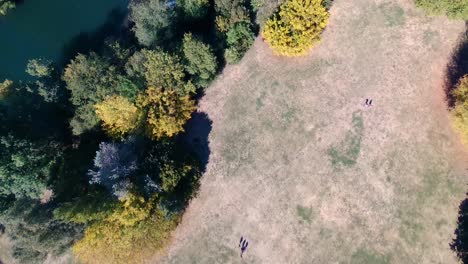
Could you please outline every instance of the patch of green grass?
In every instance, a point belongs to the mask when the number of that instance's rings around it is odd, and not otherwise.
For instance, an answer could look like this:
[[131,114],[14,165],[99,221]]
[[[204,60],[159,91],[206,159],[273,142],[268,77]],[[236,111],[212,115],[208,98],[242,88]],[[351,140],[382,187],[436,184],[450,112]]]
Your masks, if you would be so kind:
[[366,249],[360,248],[352,255],[351,260],[351,264],[386,264],[390,263],[390,256],[386,255],[382,255]]
[[359,156],[361,148],[361,143],[363,134],[364,126],[362,117],[360,112],[354,112],[352,119],[352,129],[346,133],[345,139],[336,146],[331,147],[328,151],[328,155],[330,156],[332,165],[337,168],[341,165],[349,167],[355,165]]
[[297,205],[296,208],[297,214],[298,216],[301,220],[306,222],[310,224],[312,222],[313,218],[314,217],[312,208],[305,207],[300,205]]
[[448,224],[448,221],[446,219],[442,219],[436,222],[436,227],[439,231],[441,228],[442,227]]
[[430,46],[434,46],[434,42],[438,39],[439,35],[440,34],[436,31],[434,31],[429,29],[425,31],[424,30],[423,36],[423,40],[424,44]]
[[405,13],[403,9],[399,6],[395,4],[386,3],[379,5],[379,8],[383,14],[385,19],[385,23],[386,25],[391,27],[404,25],[406,21]]
[[333,231],[329,229],[325,228],[320,228],[319,235],[321,239],[327,239],[331,238]]
[[420,222],[420,215],[417,211],[410,208],[406,208],[405,212],[399,210],[399,215],[401,219],[401,224],[399,229],[399,233],[402,238],[409,244],[414,246],[420,239],[420,235],[424,229],[423,225]]

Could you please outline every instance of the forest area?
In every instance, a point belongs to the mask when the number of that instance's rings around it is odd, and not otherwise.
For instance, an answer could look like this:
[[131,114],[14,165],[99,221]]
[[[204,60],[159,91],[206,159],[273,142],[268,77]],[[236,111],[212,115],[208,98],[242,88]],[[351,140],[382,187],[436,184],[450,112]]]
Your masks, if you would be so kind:
[[[201,153],[196,147],[199,142],[208,142],[205,137],[193,143],[189,139],[198,135],[189,135],[185,129],[187,122],[195,116],[204,116],[197,109],[197,102],[226,65],[238,63],[249,49],[259,34],[278,56],[304,56],[320,39],[320,35],[327,25],[332,0],[286,0],[282,2],[263,0],[177,0],[173,1],[151,0],[133,0],[129,2],[127,20],[105,37],[94,40],[92,49],[78,48],[63,65],[44,58],[31,58],[25,70],[32,80],[14,81],[5,79],[0,84],[0,229],[12,242],[12,255],[20,263],[39,263],[71,252],[81,263],[142,263],[164,249],[191,199],[196,196],[200,179],[205,169],[209,153]],[[454,125],[468,138],[468,70],[464,53],[464,68],[457,65],[459,81],[454,82]],[[436,15],[447,15],[454,19],[468,19],[468,2],[462,1],[416,0],[416,4]],[[467,264],[467,231],[462,228],[453,247]],[[7,0],[0,0],[0,17],[21,8],[21,3]],[[461,213],[460,223],[467,223],[466,213]]]

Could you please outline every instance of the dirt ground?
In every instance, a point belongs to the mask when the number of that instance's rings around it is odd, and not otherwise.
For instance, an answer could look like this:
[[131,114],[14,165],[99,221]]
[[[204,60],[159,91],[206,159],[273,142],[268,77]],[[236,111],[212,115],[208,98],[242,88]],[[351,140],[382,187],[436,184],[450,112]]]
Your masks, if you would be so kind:
[[[464,23],[451,21],[444,18],[429,18],[412,6],[412,1],[385,0],[334,0],[329,24],[320,42],[307,57],[292,59],[275,57],[260,38],[239,65],[227,67],[224,72],[208,90],[200,103],[200,112],[205,112],[213,122],[209,138],[210,156],[199,194],[191,203],[165,257],[154,262],[177,263],[457,263],[449,246],[455,229],[459,202],[464,198],[468,179],[465,172],[466,164],[459,142],[450,127],[442,86],[447,62],[460,34],[464,31]],[[241,235],[248,239],[249,246],[242,260],[239,255],[238,243]],[[373,108],[362,107],[366,97],[373,99]]]

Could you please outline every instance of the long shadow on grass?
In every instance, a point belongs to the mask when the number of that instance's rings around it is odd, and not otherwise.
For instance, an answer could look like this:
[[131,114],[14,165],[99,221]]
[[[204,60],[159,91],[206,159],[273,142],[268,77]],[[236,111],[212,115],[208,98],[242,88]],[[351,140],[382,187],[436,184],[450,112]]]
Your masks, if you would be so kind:
[[191,151],[193,151],[196,155],[201,164],[202,171],[206,171],[206,166],[208,162],[210,153],[208,136],[211,131],[212,127],[212,122],[209,118],[207,114],[202,112],[195,112],[190,120],[186,123],[186,133],[183,137],[183,139]]
[[458,257],[464,264],[468,264],[468,197],[462,201],[459,207],[458,225],[455,231],[455,237],[450,245],[452,250],[456,253]]
[[197,172],[181,179],[174,191],[168,194],[167,200],[171,201],[170,204],[165,205],[168,209],[174,212],[180,212],[184,211],[189,201],[194,197],[195,197],[199,189],[201,175],[206,169],[210,153],[208,136],[212,128],[212,122],[205,113],[195,112],[187,123],[185,127],[186,132],[176,139],[180,158],[187,160],[192,160],[197,167]]
[[454,107],[455,101],[453,95],[452,97],[452,92],[456,86],[460,78],[464,75],[468,73],[468,20],[466,23],[466,30],[459,44],[454,51],[452,55],[452,58],[447,66],[446,74],[445,89],[447,97],[448,105],[450,108]]

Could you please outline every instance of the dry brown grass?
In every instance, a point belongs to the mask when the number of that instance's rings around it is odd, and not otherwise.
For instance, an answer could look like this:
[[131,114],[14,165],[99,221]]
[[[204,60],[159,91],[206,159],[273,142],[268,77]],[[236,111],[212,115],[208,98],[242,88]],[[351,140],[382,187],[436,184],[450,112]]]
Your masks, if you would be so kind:
[[[336,0],[331,10],[331,20],[321,42],[308,57],[293,59],[275,57],[262,41],[258,40],[239,65],[227,68],[223,74],[207,91],[200,104],[200,111],[206,112],[213,121],[210,143],[211,155],[198,197],[192,201],[177,230],[167,256],[161,261],[168,263],[242,263],[237,245],[241,234],[251,241],[243,262],[255,263],[456,263],[455,258],[449,247],[455,225],[458,203],[463,198],[467,179],[463,171],[464,161],[450,126],[442,97],[443,74],[451,51],[464,27],[462,22],[452,22],[442,18],[427,18],[408,1],[388,0]],[[361,105],[368,96],[374,98],[374,107],[366,109]]]

